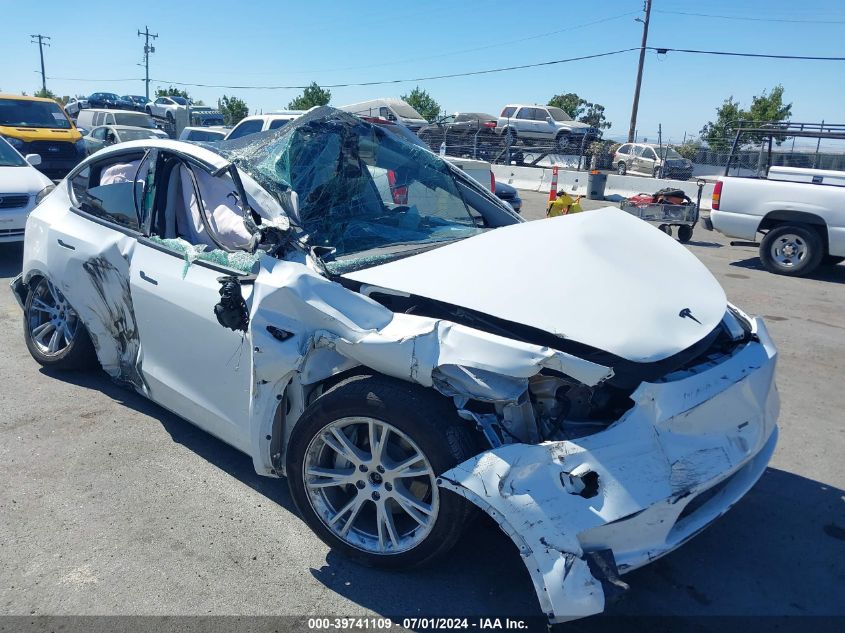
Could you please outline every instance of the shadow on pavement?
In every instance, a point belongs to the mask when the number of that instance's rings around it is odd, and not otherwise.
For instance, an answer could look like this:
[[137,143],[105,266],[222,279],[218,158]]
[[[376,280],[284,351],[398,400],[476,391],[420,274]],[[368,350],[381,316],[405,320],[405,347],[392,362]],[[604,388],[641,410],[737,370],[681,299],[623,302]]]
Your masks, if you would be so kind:
[[684,245],[689,246],[693,246],[707,248],[723,248],[723,245],[715,242],[691,240]]
[[[822,265],[817,268],[815,272],[802,278],[835,283],[845,283],[845,264],[840,264],[836,265]],[[730,263],[730,266],[754,270],[766,271],[759,259],[756,255],[749,258],[735,261]]]
[[0,278],[12,278],[18,275],[21,271],[22,267],[23,247],[23,242],[18,243],[0,243]]
[[159,421],[175,442],[182,445],[243,483],[291,512],[297,513],[289,494],[286,480],[260,476],[255,471],[250,457],[190,423],[131,390],[115,383],[102,371],[57,372],[42,367],[40,371],[45,375],[89,389],[100,391],[115,401]]

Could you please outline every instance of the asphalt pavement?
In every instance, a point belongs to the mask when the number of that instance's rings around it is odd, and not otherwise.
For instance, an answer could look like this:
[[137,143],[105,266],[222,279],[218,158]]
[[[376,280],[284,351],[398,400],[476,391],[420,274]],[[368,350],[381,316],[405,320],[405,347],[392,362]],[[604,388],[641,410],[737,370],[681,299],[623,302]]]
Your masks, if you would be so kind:
[[[284,481],[258,477],[249,458],[127,389],[114,385],[103,372],[56,373],[40,368],[30,357],[23,342],[21,313],[7,285],[20,270],[22,247],[0,244],[0,535],[0,613],[23,615],[281,615],[318,616],[387,615],[395,617],[508,615],[521,617],[539,615],[532,585],[513,544],[483,515],[446,560],[428,569],[398,573],[363,568],[328,550],[296,515]],[[729,246],[726,238],[698,227],[689,247],[719,279],[731,300],[750,313],[764,315],[780,351],[778,378],[782,402],[780,441],[769,469],[747,497],[709,529],[671,555],[624,577],[632,588],[607,610],[614,615],[845,615],[845,273],[845,265],[825,268],[806,280],[781,277],[763,271],[753,249]],[[525,218],[542,218],[546,195],[523,192]],[[719,619],[701,620],[700,630],[720,630]],[[579,271],[542,271],[553,288],[555,274],[575,274]],[[632,257],[649,257],[633,247]],[[201,347],[194,360],[203,362]]]

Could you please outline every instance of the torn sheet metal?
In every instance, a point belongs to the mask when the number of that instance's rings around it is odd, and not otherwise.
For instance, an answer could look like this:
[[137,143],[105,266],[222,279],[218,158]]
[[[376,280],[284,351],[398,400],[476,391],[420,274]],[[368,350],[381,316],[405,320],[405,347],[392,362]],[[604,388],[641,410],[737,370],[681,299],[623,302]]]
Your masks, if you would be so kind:
[[[778,395],[774,385],[775,351],[761,321],[754,322],[759,342],[752,342],[717,366],[675,382],[643,383],[632,397],[639,403],[607,431],[573,441],[549,442],[538,445],[512,444],[487,451],[442,474],[439,485],[464,496],[493,517],[519,548],[543,609],[554,623],[603,611],[605,596],[601,566],[589,565],[590,552],[610,551],[620,572],[627,572],[663,555],[685,542],[730,508],[761,476],[772,454],[777,438]],[[576,483],[597,482],[596,494],[584,494],[586,487]]]

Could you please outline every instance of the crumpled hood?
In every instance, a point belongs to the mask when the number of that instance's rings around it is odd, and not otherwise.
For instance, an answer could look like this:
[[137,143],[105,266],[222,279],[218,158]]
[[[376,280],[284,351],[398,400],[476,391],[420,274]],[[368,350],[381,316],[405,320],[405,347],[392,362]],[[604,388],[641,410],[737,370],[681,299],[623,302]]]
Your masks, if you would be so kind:
[[702,263],[682,245],[650,225],[618,209],[609,207],[573,215],[503,227],[407,258],[343,275],[350,280],[453,304],[513,322],[524,324],[638,362],[655,362],[683,351],[710,333],[725,315],[727,301],[722,288]]

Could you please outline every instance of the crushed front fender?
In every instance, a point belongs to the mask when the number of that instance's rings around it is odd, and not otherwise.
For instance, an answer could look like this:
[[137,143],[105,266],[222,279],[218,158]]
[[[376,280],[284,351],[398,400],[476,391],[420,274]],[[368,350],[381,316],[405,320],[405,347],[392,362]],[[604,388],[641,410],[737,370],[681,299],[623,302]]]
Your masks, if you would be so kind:
[[758,481],[770,459],[777,440],[778,395],[774,382],[776,351],[761,321],[754,322],[755,340],[743,345],[717,364],[707,363],[674,380],[643,384],[631,395],[636,405],[606,431],[572,441],[505,445],[480,454],[442,474],[438,485],[460,494],[489,514],[516,544],[532,579],[541,608],[554,623],[602,612],[609,589],[620,586],[615,574],[630,571],[669,552],[697,534],[734,505]]

